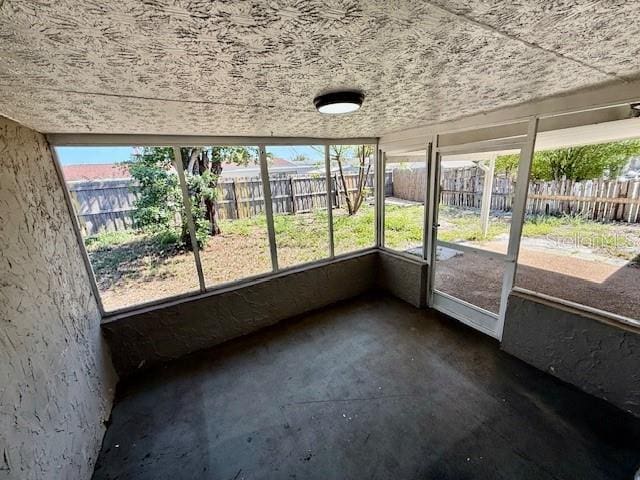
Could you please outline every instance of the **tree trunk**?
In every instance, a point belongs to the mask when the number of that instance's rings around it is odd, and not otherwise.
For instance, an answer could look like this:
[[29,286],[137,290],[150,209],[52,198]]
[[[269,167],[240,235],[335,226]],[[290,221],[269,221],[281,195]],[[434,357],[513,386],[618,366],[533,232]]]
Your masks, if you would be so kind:
[[353,206],[349,194],[343,170],[341,158],[336,158],[339,169],[340,177],[342,185],[344,191],[345,199],[347,206],[348,215],[354,215]]
[[221,231],[218,221],[218,215],[216,206],[214,201],[209,200],[205,200],[206,215],[210,225],[210,232],[209,232],[211,236],[220,235]]
[[[222,166],[220,161],[216,161],[209,157],[208,153],[204,150],[200,149],[199,159],[197,164],[199,173],[201,175],[208,171],[213,174],[213,179],[208,187],[215,189],[217,188],[218,179],[222,171]],[[221,234],[221,229],[219,225],[219,220],[216,202],[212,199],[205,198],[203,201],[205,208],[205,216],[209,223],[209,235],[214,236]]]
[[182,222],[181,233],[181,240],[183,245],[185,245],[188,250],[192,250],[192,245],[190,233],[186,222]]
[[364,194],[366,187],[366,182],[367,182],[371,166],[371,164],[368,165],[365,172],[364,165],[363,163],[360,167],[356,196],[354,203],[354,215],[359,210],[364,200]]

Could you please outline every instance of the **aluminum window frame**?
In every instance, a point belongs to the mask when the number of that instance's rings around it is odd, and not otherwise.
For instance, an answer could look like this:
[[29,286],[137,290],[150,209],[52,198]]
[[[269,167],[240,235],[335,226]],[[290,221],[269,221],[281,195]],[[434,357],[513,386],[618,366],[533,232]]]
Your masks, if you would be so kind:
[[[515,292],[562,310],[574,311],[579,314],[593,318],[600,322],[640,333],[640,318],[636,319],[565,299],[556,296],[530,290],[522,287],[518,287],[515,283],[518,265],[519,250],[522,239],[522,229],[524,225],[526,210],[526,199],[522,218],[518,218],[520,233],[518,244],[514,248],[514,253],[509,250],[515,257],[511,273],[513,277],[511,292]],[[592,115],[596,120],[600,111],[630,104],[615,102],[610,104],[584,108],[574,108],[564,111],[534,116],[530,118],[529,130],[534,129],[532,125],[535,121],[535,133],[532,139],[529,133],[525,147],[529,160],[526,166],[527,170],[526,186],[524,190],[528,193],[531,178],[530,173],[536,149],[535,148],[538,133],[543,133],[537,129],[544,120],[583,113]],[[505,312],[501,312],[502,324],[500,328],[504,329],[504,316],[506,312],[506,301],[505,304]],[[583,123],[582,126],[596,125],[597,123]],[[519,165],[518,181],[520,181],[520,169],[523,165]],[[554,130],[544,130],[545,132]]]
[[[296,137],[244,137],[140,135],[82,134],[46,134],[59,182],[62,187],[74,232],[78,243],[85,268],[89,276],[91,290],[95,298],[103,322],[132,315],[146,309],[236,289],[286,274],[303,271],[376,251],[376,245],[337,255],[333,251],[334,241],[332,215],[328,215],[329,219],[328,232],[331,255],[325,258],[281,268],[279,267],[277,257],[277,244],[275,236],[266,151],[267,146],[322,145],[325,151],[325,171],[330,168],[329,145],[374,145],[378,153],[379,138],[375,137],[334,138]],[[265,212],[267,219],[267,229],[272,267],[271,271],[209,286],[205,283],[199,249],[194,250],[194,263],[198,277],[199,289],[106,311],[104,306],[93,268],[84,241],[79,223],[78,215],[74,208],[70,193],[56,148],[61,147],[138,147],[142,146],[166,146],[172,149],[182,195],[182,199],[192,245],[197,245],[194,223],[189,196],[185,192],[184,171],[177,155],[183,146],[235,146],[258,147],[261,178],[265,200]],[[377,239],[378,230],[376,220],[374,226]],[[333,191],[327,190],[327,201]],[[376,186],[377,176],[373,181]]]
[[[380,175],[380,166],[382,154],[379,148],[379,140],[376,138],[374,142],[362,142],[363,139],[354,143],[332,142],[325,144],[325,173],[327,180],[327,195],[328,217],[330,233],[330,258],[335,258],[356,252],[368,250],[372,248],[380,248],[381,237],[380,234],[380,221],[382,213],[380,202],[380,191],[384,192],[384,175]],[[335,244],[333,218],[333,195],[340,196],[340,185],[336,183],[335,191],[333,188],[333,182],[330,178],[331,164],[330,145],[347,145],[351,146],[366,145],[370,145],[374,150],[373,160],[374,164],[373,174],[374,204],[374,220],[373,224],[374,232],[374,241],[372,245],[362,248],[336,255],[335,252]],[[382,190],[379,184],[382,180]],[[367,180],[369,179],[365,179],[365,189]]]
[[[114,317],[122,317],[141,310],[191,298],[195,298],[249,285],[259,281],[307,269],[375,251],[385,251],[412,261],[420,261],[421,257],[385,247],[384,236],[386,151],[381,147],[392,148],[399,140],[382,145],[379,137],[329,138],[315,137],[266,137],[182,135],[96,134],[51,133],[46,135],[70,215],[72,224],[90,280],[90,285],[104,322]],[[105,312],[91,263],[84,243],[76,214],[55,147],[75,146],[80,147],[133,146],[209,146],[264,146],[311,145],[337,145],[376,144],[375,186],[376,190],[375,207],[375,246],[281,269],[276,267],[270,272],[212,286],[208,288],[188,292]],[[431,131],[432,138],[426,141],[432,145],[431,154],[427,153],[427,188],[423,234],[423,261],[429,264],[428,293],[432,285],[433,259],[429,256],[433,249],[432,229],[437,219],[432,216],[431,207],[437,193],[429,188],[431,175],[437,174],[435,167],[438,150],[438,135],[468,132],[480,129],[541,120],[573,114],[592,112],[595,119],[598,110],[624,106],[637,101],[637,97],[629,97],[628,100],[577,106],[538,113],[534,112],[528,116],[516,116],[482,124],[479,118],[476,124],[440,130],[436,128]],[[640,332],[640,320],[622,316],[609,312],[518,287],[514,283],[508,293],[520,292],[532,298],[561,309],[571,309],[612,325]],[[530,140],[529,132],[521,142],[523,150],[528,147]],[[513,275],[514,281],[518,263],[516,253]],[[451,153],[459,145],[449,145]],[[518,239],[518,250],[522,239],[521,230]],[[471,142],[480,147],[483,142]],[[413,147],[424,146],[421,141]],[[529,175],[526,180],[528,192]],[[535,151],[535,140],[531,158]],[[505,293],[506,281],[502,288]]]
[[[493,146],[517,146],[521,149],[517,181],[527,183],[521,191],[528,192],[530,181],[530,173],[535,151],[535,144],[539,133],[552,130],[538,130],[542,121],[549,119],[585,113],[584,126],[597,124],[603,110],[629,105],[623,102],[613,102],[596,106],[578,107],[546,114],[540,114],[500,121],[485,125],[481,124],[444,130],[437,130],[433,135],[433,153],[430,168],[437,174],[437,156],[443,153],[451,154],[471,148],[478,148],[489,151]],[[511,230],[518,228],[518,235],[510,238],[507,254],[506,270],[501,291],[501,304],[498,316],[498,333],[496,338],[501,339],[504,329],[508,296],[515,292],[562,310],[570,310],[590,317],[604,323],[640,333],[640,319],[635,319],[586,305],[562,299],[562,298],[518,287],[515,283],[518,265],[518,260],[526,211],[526,197],[522,211],[513,211]],[[501,126],[523,123],[527,121],[527,135],[506,139],[486,140],[475,142],[448,145],[444,147],[438,147],[438,138],[443,134],[472,132],[486,127]],[[433,259],[430,259],[429,276],[427,287],[427,305],[433,305]],[[428,234],[433,237],[432,232],[433,227],[437,222],[437,218],[431,218]],[[433,210],[438,193],[436,188],[434,197],[430,199],[429,206]],[[430,251],[434,251],[431,238],[428,242]],[[592,116],[595,123],[590,123],[585,120]],[[517,242],[512,242],[512,238],[517,238]]]
[[429,263],[429,256],[426,249],[428,242],[427,228],[429,220],[429,215],[427,205],[431,189],[429,187],[430,157],[432,150],[432,142],[426,142],[425,165],[425,169],[426,180],[424,208],[422,218],[422,237],[420,243],[422,250],[422,255],[418,255],[409,253],[405,250],[397,250],[386,245],[385,230],[386,208],[385,197],[386,199],[386,190],[385,186],[386,178],[387,154],[384,150],[381,150],[382,162],[381,173],[382,179],[379,186],[380,190],[379,195],[381,197],[380,226],[379,238],[380,236],[379,249],[381,250],[415,262],[415,261]]

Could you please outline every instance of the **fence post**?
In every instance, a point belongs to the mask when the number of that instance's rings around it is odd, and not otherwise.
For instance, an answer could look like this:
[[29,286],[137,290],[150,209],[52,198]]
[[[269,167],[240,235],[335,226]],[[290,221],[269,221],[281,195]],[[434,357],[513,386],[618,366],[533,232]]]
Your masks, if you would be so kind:
[[294,185],[293,176],[289,176],[289,180],[291,196],[292,213],[296,215],[296,200],[295,196]]
[[231,184],[231,186],[233,197],[235,212],[235,218],[238,219],[240,218],[240,213],[238,200],[237,195],[236,185],[235,178],[233,178]]

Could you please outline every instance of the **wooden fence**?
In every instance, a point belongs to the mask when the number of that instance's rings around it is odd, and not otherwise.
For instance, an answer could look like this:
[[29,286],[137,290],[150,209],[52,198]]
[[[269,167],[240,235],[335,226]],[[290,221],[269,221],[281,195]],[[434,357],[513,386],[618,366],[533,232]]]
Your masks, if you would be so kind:
[[392,196],[406,200],[420,202],[424,202],[427,183],[427,177],[426,168],[416,169],[409,169],[400,168],[392,170],[392,178],[390,182]]
[[92,181],[80,181],[68,182],[68,187],[73,205],[78,217],[79,223],[85,234],[93,234],[103,231],[118,231],[133,227],[132,213],[135,209],[135,201],[137,197],[136,186],[131,178],[123,179]]
[[[117,231],[133,227],[133,214],[138,193],[136,184],[130,179],[72,182],[68,185],[74,207],[78,215],[80,225],[86,235],[90,235],[105,231]],[[315,176],[306,174],[270,178],[270,186],[274,213],[305,213],[318,208],[327,208],[326,176],[322,175]],[[218,185],[218,206],[220,219],[234,219],[249,218],[264,211],[264,200],[262,184],[259,177],[247,178],[222,179]],[[333,194],[332,199],[332,208],[338,208],[344,205],[345,199],[344,189],[338,175],[331,176]],[[345,180],[349,193],[356,191],[358,174],[345,174]],[[370,173],[366,183],[369,197],[373,197],[374,183],[374,175]],[[386,191],[391,195],[391,171],[385,175]]]
[[[464,168],[444,169],[441,174],[441,203],[446,205],[459,206],[470,208],[480,208],[482,199],[484,172],[476,167],[468,167]],[[504,176],[496,175],[493,182],[491,205],[490,209],[496,211],[510,211],[512,207],[512,203],[515,185],[510,179]]]
[[623,221],[631,223],[640,223],[640,180],[591,180],[579,182],[567,180],[548,182],[531,182],[529,187],[527,207],[527,212],[531,214],[559,214],[580,215],[594,220],[606,222],[613,221]]
[[[623,221],[631,223],[640,223],[640,180],[596,180],[576,182],[568,180],[543,182],[535,181],[530,182],[526,210],[527,214],[566,215],[578,215],[598,221]],[[484,172],[476,167],[444,169],[441,175],[441,204],[469,208],[480,208],[482,196]],[[416,201],[424,201],[426,182],[426,168],[411,170],[399,169],[393,170],[393,196],[404,199]],[[512,207],[515,184],[511,179],[503,175],[496,175],[493,182],[491,210],[509,212]]]

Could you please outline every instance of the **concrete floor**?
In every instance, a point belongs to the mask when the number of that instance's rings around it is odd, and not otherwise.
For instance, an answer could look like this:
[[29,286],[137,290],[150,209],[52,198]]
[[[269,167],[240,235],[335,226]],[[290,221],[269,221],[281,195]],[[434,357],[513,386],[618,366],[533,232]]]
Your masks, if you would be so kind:
[[496,342],[448,318],[415,309],[395,299],[381,295],[355,299],[143,373],[122,383],[93,479],[442,479],[631,479],[640,464],[640,421],[539,371],[500,351]]

